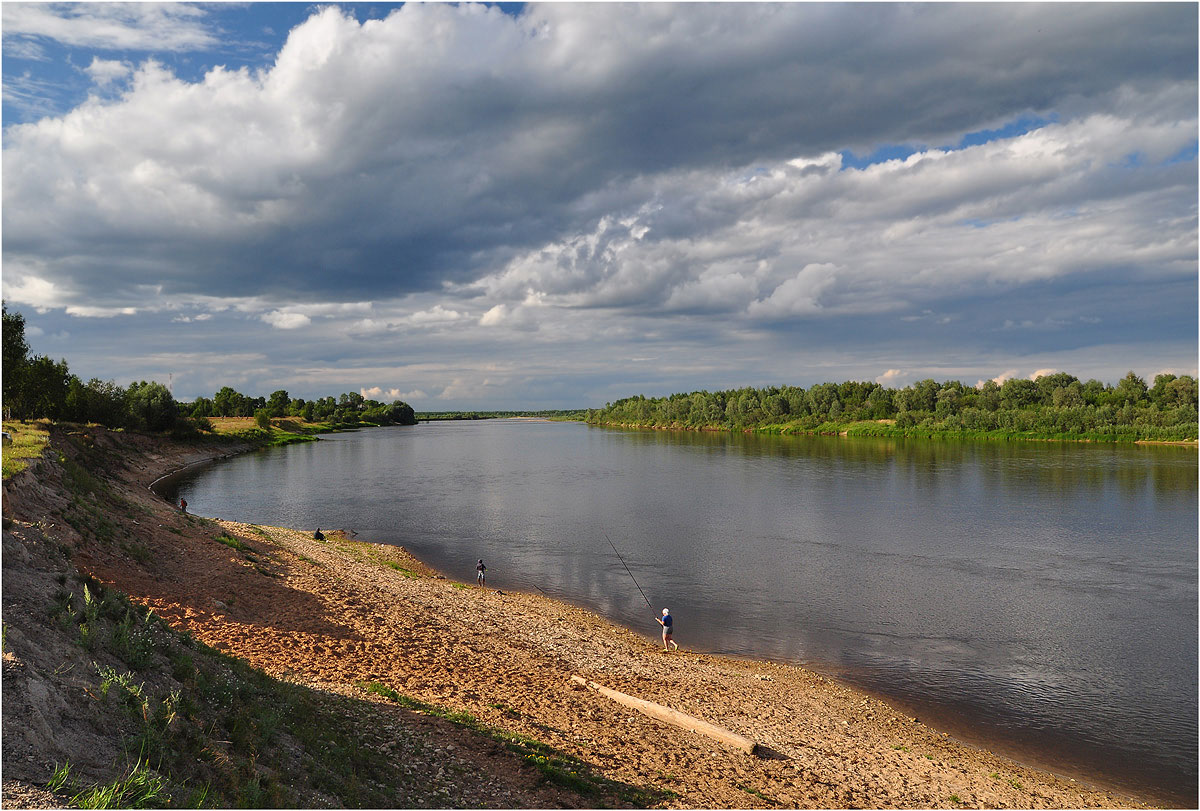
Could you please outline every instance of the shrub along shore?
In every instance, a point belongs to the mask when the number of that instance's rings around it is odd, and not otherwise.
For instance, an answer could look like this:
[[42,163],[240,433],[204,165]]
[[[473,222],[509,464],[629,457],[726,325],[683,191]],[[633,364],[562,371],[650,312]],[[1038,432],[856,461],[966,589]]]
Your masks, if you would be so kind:
[[587,412],[586,421],[595,425],[668,429],[746,431],[762,433],[997,440],[1037,440],[1123,442],[1196,442],[1198,433],[1197,382],[1192,376],[1158,375],[1151,386],[1131,371],[1115,387],[1093,379],[1085,382],[1067,373],[1044,375],[1035,380],[1011,378],[1000,384],[990,380],[975,388],[954,380],[941,383],[928,379],[898,390],[870,382],[821,383],[808,389],[789,386],[681,393],[659,398],[629,397]]

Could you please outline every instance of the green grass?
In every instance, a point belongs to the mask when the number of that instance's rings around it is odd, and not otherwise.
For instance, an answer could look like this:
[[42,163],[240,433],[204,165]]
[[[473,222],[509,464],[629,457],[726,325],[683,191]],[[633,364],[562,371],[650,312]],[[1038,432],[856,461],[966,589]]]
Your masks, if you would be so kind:
[[419,577],[414,572],[398,563],[394,561],[384,561],[385,565],[394,570],[411,579]]
[[80,791],[72,797],[72,802],[83,809],[148,808],[166,807],[171,801],[171,795],[166,792],[167,782],[163,777],[151,771],[148,764],[141,760],[125,775],[110,784],[90,787]]
[[52,792],[57,793],[67,788],[70,784],[70,775],[72,767],[69,762],[61,765],[57,764],[51,776],[45,787]]
[[252,553],[257,550],[250,546],[240,539],[232,536],[224,532],[214,538],[218,542],[228,547],[239,551]]
[[3,430],[9,433],[13,438],[12,444],[4,445],[0,452],[0,467],[2,467],[2,477],[5,481],[12,476],[27,469],[32,459],[40,458],[49,441],[48,421],[33,422],[3,421]]
[[774,804],[777,801],[760,791],[752,787],[741,784],[737,784],[739,789],[766,802]]
[[253,418],[232,418],[214,417],[209,419],[213,426],[215,436],[238,439],[258,448],[280,446],[302,442],[318,441],[316,434],[329,432],[334,429],[327,424],[321,423],[304,424],[295,418],[274,419],[269,428],[259,428]]

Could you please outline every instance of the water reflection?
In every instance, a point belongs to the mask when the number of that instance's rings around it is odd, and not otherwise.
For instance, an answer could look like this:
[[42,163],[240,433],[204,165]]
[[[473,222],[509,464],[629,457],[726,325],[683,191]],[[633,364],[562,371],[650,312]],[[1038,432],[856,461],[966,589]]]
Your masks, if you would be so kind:
[[1197,457],[1194,448],[1037,443],[1002,443],[602,430],[575,425],[501,421],[378,429],[230,460],[181,483],[180,491],[197,512],[298,527],[352,527],[368,538],[403,544],[450,575],[470,580],[477,557],[488,559],[490,581],[503,588],[543,589],[655,636],[657,625],[604,536],[610,536],[657,607],[671,606],[683,645],[805,663],[837,673],[992,740],[1004,739],[1066,768],[1111,773],[1133,788],[1151,787],[1172,803],[1195,804],[1197,698]]

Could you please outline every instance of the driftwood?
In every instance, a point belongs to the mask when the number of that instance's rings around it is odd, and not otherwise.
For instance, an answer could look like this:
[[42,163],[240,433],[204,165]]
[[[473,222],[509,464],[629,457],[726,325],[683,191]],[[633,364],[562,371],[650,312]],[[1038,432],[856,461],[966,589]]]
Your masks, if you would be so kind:
[[768,752],[758,744],[742,736],[689,715],[659,704],[642,699],[608,688],[573,674],[571,680],[599,693],[623,705],[630,707],[656,719],[690,731],[702,734],[755,756],[768,756]]

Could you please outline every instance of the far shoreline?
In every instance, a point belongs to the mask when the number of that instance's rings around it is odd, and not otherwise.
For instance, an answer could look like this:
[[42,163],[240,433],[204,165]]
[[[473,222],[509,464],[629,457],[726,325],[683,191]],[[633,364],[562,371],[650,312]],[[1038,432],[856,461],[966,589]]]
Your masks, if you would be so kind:
[[1036,442],[1105,445],[1155,445],[1189,447],[1200,450],[1200,438],[1191,440],[1169,440],[1137,439],[1024,435],[998,432],[961,432],[915,429],[910,433],[905,429],[884,433],[860,433],[841,425],[835,430],[805,429],[769,426],[739,428],[714,425],[697,426],[630,423],[584,422],[589,427],[623,430],[640,430],[693,433],[720,433],[767,436],[811,436],[890,440],[925,440],[994,443],[999,442]]

